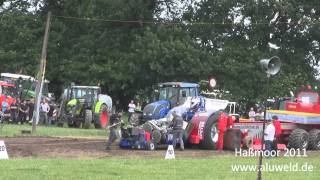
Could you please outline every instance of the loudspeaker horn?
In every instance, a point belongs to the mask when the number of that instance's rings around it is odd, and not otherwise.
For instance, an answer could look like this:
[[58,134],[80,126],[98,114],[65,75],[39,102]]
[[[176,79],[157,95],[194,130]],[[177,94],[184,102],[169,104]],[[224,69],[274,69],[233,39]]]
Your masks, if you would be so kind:
[[277,74],[280,70],[281,64],[280,58],[276,56],[274,56],[269,59],[264,59],[260,60],[260,64],[263,70],[268,74],[273,75]]

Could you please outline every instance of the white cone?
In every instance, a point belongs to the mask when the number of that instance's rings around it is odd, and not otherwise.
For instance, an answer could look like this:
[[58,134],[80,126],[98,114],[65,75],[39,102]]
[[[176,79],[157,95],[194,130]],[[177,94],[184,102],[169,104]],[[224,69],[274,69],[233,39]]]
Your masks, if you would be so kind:
[[173,145],[169,145],[166,153],[165,159],[175,159],[175,157]]
[[5,144],[3,140],[1,140],[0,143],[0,159],[9,159],[7,151]]

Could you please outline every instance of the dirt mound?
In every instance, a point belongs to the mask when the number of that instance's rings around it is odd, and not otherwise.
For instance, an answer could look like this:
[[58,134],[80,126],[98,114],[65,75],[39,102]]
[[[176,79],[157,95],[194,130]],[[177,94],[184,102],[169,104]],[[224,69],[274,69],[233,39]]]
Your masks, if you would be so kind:
[[[14,137],[10,138],[6,137],[7,138],[0,138],[0,140],[4,140],[10,158],[17,157],[28,157],[57,158],[61,157],[64,158],[93,158],[114,157],[123,158],[150,157],[164,157],[167,150],[163,149],[154,151],[139,150],[127,149],[123,149],[119,148],[118,144],[114,142],[114,144],[109,151],[105,150],[106,140],[98,139],[70,138],[63,138],[41,137]],[[187,149],[184,151],[175,151],[176,156],[185,157],[212,157],[216,155],[231,155],[235,152],[227,151],[223,151],[221,152],[209,150],[201,150],[197,149]]]

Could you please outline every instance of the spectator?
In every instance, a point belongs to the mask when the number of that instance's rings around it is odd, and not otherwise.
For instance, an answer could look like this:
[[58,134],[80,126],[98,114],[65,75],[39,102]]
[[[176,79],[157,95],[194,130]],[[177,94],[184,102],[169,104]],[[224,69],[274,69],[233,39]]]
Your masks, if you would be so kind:
[[9,122],[12,120],[11,117],[11,108],[9,105],[3,113],[4,121]]
[[279,144],[280,137],[282,130],[280,121],[278,120],[278,116],[272,116],[273,126],[274,124],[275,130],[275,134],[274,145],[274,149],[277,150],[278,150],[277,147],[278,142]]
[[129,122],[132,115],[135,111],[136,105],[135,105],[133,100],[131,100],[128,106],[128,110],[129,114],[128,116],[128,120]]
[[29,112],[28,115],[29,121],[32,121],[34,109],[34,99],[31,99],[28,103],[29,108]]
[[259,108],[258,111],[255,116],[255,120],[263,120],[264,118],[264,112],[262,108]]
[[137,102],[137,105],[135,110],[137,111],[141,111],[142,110],[141,106],[139,102]]
[[26,119],[29,112],[29,109],[28,104],[27,106],[25,99],[21,104],[19,108],[18,118],[20,123],[22,124],[26,122]]
[[16,102],[13,102],[10,107],[11,111],[11,119],[14,123],[18,123],[19,119],[18,121],[18,105],[17,105],[20,100],[18,99],[17,98]]
[[43,99],[40,105],[41,109],[40,109],[42,120],[40,121],[44,124],[45,124],[49,125],[48,116],[48,112],[50,111],[50,107],[45,99]]
[[53,122],[53,112],[55,108],[51,106],[49,112],[47,113],[48,119],[48,125],[51,125]]
[[7,98],[6,97],[2,99],[1,107],[2,109],[1,108],[2,112],[5,112],[8,106],[9,106],[7,102]]
[[256,114],[253,107],[251,107],[249,113],[248,112],[249,118],[250,121],[255,121],[255,118]]
[[57,120],[57,116],[58,108],[59,107],[55,106],[52,114],[51,120],[51,124],[56,124]]
[[271,120],[267,120],[267,124],[266,128],[264,132],[264,142],[266,150],[266,151],[270,151],[269,152],[268,154],[270,155],[273,149],[273,143],[275,135],[275,128]]

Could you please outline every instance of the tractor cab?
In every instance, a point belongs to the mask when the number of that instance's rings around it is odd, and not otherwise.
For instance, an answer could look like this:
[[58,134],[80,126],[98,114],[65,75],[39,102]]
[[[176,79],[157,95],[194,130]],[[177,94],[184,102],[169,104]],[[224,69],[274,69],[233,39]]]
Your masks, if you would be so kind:
[[67,91],[67,98],[71,104],[73,104],[72,101],[79,101],[79,103],[84,104],[85,108],[91,108],[92,105],[96,102],[101,91],[100,87],[96,86],[71,86]]
[[194,83],[188,83],[172,82],[169,82],[165,83],[160,83],[158,92],[159,92],[158,100],[166,100],[170,102],[170,107],[172,108],[179,105],[184,103],[188,96],[189,97],[194,97],[198,96],[199,92],[199,85]]
[[[6,82],[0,81],[0,109],[4,108],[6,108],[2,106],[11,106],[11,104],[16,102],[17,92],[14,84],[11,84]],[[7,103],[2,103],[5,102]]]
[[11,84],[6,82],[0,81],[0,94],[3,95],[7,96],[16,97],[16,89],[14,84]]
[[143,120],[159,119],[165,117],[169,111],[169,110],[173,108],[181,105],[184,104],[188,97],[195,97],[199,95],[199,85],[195,83],[175,82],[165,82],[167,83],[162,83],[158,84],[158,88],[154,91],[158,94],[157,95],[156,101],[145,106],[143,110]]
[[[17,96],[24,100],[35,98],[35,92],[37,81],[35,78],[27,75],[18,74],[6,73],[1,73],[1,81],[3,81],[12,84],[16,87]],[[49,81],[47,80],[45,80],[43,85],[42,94],[44,97],[48,97],[48,87]]]

